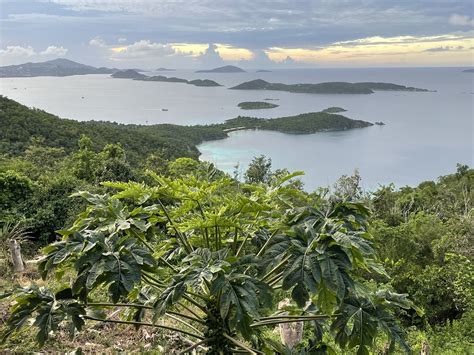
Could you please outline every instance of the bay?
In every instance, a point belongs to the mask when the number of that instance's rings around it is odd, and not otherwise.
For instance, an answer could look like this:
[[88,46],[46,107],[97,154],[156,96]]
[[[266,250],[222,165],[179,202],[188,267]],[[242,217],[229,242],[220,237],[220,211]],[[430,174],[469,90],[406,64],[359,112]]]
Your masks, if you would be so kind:
[[[327,132],[308,135],[294,135],[261,131],[241,131],[231,133],[228,139],[200,144],[199,148],[202,153],[201,159],[211,161],[226,172],[232,172],[238,163],[243,171],[254,156],[262,154],[272,158],[274,168],[287,168],[291,170],[303,170],[307,173],[303,179],[308,189],[330,185],[342,174],[350,174],[358,168],[365,188],[372,189],[378,185],[393,182],[398,186],[411,185],[455,171],[457,162],[473,166],[474,75],[462,72],[462,68],[377,68],[373,69],[316,69],[278,70],[268,73],[253,72],[230,74],[197,73],[181,70],[159,74],[190,79],[212,79],[225,86],[208,88],[176,83],[146,82],[111,78],[106,75],[92,75],[67,77],[7,78],[0,79],[0,93],[28,106],[36,107],[66,118],[81,120],[103,120],[139,124],[172,123],[186,125],[216,123],[241,115],[269,118],[319,111],[330,106],[339,106],[348,110],[343,114],[348,117],[372,122],[383,121],[387,125],[340,132]],[[329,81],[379,81],[436,90],[432,93],[416,92],[377,92],[371,95],[319,95],[264,91],[245,91],[227,90],[232,86],[258,77],[271,82],[296,83],[315,83]],[[236,105],[242,101],[260,101],[269,98],[280,107],[268,110],[241,110]]]

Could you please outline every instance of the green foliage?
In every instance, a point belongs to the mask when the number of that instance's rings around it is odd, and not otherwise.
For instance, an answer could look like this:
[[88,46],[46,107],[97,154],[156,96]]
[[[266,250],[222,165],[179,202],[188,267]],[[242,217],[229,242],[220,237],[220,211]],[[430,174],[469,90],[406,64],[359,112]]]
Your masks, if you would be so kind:
[[474,195],[473,185],[474,171],[465,166],[459,165],[456,173],[442,177],[436,182],[425,182],[414,188],[406,187],[396,191],[392,186],[380,188],[374,195],[372,201],[374,209],[374,219],[371,224],[378,251],[393,279],[391,283],[398,292],[410,294],[416,304],[425,310],[422,318],[410,312],[403,315],[404,321],[407,325],[415,325],[422,328],[438,327],[461,317],[466,312],[472,311],[472,293],[474,274],[472,263],[472,250],[474,231],[473,207]]
[[254,157],[247,170],[245,173],[245,181],[248,183],[269,183],[271,176],[271,159],[267,158],[263,155],[258,157]]
[[[227,352],[236,347],[247,351],[261,348],[265,342],[263,328],[291,320],[306,321],[322,334],[330,330],[339,346],[366,354],[382,331],[404,346],[403,335],[394,318],[393,308],[411,306],[404,296],[386,292],[363,291],[361,272],[380,272],[367,232],[368,210],[362,204],[345,202],[329,203],[329,209],[309,205],[302,191],[291,187],[290,179],[297,174],[279,177],[268,184],[248,184],[240,186],[225,176],[207,176],[189,161],[184,160],[171,165],[170,171],[178,172],[190,163],[197,173],[168,178],[150,173],[153,184],[129,182],[106,182],[103,186],[118,191],[114,195],[83,192],[73,195],[85,199],[89,205],[69,228],[60,232],[62,239],[46,247],[38,269],[45,281],[53,272],[60,280],[65,273],[72,276],[70,289],[61,301],[52,291],[31,288],[13,296],[19,301],[8,322],[6,337],[32,317],[39,330],[38,340],[43,343],[50,332],[56,330],[59,323],[74,316],[83,322],[88,319],[111,322],[115,320],[89,315],[92,308],[108,306],[96,296],[107,297],[111,305],[120,304],[126,307],[144,307],[131,314],[133,321],[123,320],[118,322],[172,329],[204,342],[211,353]],[[274,312],[280,289],[289,292],[296,303],[294,319]],[[173,328],[145,321],[148,309],[155,320],[175,314],[192,322],[187,329]],[[321,348],[326,347],[320,335],[312,344]],[[73,320],[73,329],[79,329],[83,324]],[[191,317],[187,312],[189,306],[196,308]]]

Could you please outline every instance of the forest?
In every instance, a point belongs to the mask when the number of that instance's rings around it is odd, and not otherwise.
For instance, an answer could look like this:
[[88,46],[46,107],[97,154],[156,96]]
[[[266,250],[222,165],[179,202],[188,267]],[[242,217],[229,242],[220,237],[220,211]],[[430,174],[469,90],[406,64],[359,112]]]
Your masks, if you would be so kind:
[[[196,144],[207,139],[224,138],[233,121],[223,125],[184,127],[172,125],[135,126],[101,122],[77,122],[58,118],[43,111],[34,110],[2,97],[0,101],[0,315],[0,352],[59,351],[63,352],[152,351],[159,353],[344,354],[470,354],[474,349],[474,268],[473,263],[474,209],[474,169],[458,163],[451,174],[411,187],[380,186],[376,191],[362,191],[360,173],[341,177],[334,185],[307,192],[299,178],[303,173],[272,168],[271,158],[256,156],[244,173],[225,174],[209,163],[199,161]],[[13,259],[12,245],[22,252],[20,261]]]

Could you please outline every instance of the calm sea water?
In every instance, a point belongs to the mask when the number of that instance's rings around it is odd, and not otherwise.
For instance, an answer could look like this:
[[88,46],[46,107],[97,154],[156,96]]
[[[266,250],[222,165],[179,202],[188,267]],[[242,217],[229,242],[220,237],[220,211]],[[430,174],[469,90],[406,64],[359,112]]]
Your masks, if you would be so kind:
[[[196,124],[220,122],[238,115],[247,115],[270,118],[317,111],[334,105],[347,109],[346,116],[371,122],[382,121],[387,125],[341,132],[331,132],[306,135],[292,135],[263,131],[242,131],[232,133],[228,139],[200,144],[201,159],[214,162],[221,169],[231,172],[238,163],[243,171],[254,156],[264,154],[272,158],[274,167],[306,171],[304,180],[308,189],[332,184],[341,174],[351,174],[355,169],[359,169],[365,189],[374,189],[379,184],[413,185],[454,171],[457,162],[473,166],[474,140],[474,75],[462,72],[460,68],[396,69],[336,69],[280,70],[269,73],[210,74],[187,71],[166,72],[160,74],[185,78],[209,78],[221,83],[225,87],[206,88],[183,84],[133,81],[125,79],[113,79],[106,75],[94,75],[57,78],[52,77],[0,79],[0,93],[29,106],[37,107],[66,118],[81,120],[105,120],[126,123],[151,124],[159,123]],[[290,83],[336,81],[379,81],[419,87],[438,91],[431,93],[378,92],[371,95],[318,95],[263,91],[233,91],[226,88],[257,77],[268,81]],[[266,98],[278,99],[279,107],[271,110],[243,111],[236,107],[239,102],[261,100]]]

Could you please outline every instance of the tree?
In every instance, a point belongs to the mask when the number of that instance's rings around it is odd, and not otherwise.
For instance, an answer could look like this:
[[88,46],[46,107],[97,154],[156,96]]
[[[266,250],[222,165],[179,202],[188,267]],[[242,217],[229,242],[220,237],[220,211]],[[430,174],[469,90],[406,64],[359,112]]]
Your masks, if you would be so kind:
[[245,173],[245,183],[269,183],[271,176],[271,169],[272,163],[270,158],[266,158],[263,154],[258,157],[254,157],[247,170]]
[[[341,348],[355,350],[359,354],[368,354],[376,339],[382,332],[406,348],[402,333],[393,316],[398,307],[409,308],[413,305],[405,296],[367,286],[359,275],[384,272],[375,257],[367,227],[368,210],[362,204],[346,202],[331,202],[327,207],[306,205],[303,192],[283,184],[299,174],[285,176],[269,185],[248,185],[239,190],[231,178],[202,179],[190,174],[180,178],[166,178],[150,172],[154,185],[135,183],[103,183],[106,187],[118,191],[112,195],[100,195],[83,192],[76,194],[90,204],[69,229],[61,231],[62,239],[44,248],[45,257],[38,266],[43,278],[55,273],[59,280],[65,272],[72,280],[72,284],[56,290],[34,286],[19,290],[12,296],[16,300],[3,337],[9,336],[32,318],[38,330],[37,339],[41,344],[64,322],[69,323],[72,329],[81,330],[87,321],[120,323],[171,330],[187,336],[193,343],[185,352],[199,346],[204,346],[209,354],[244,352],[276,351],[278,345],[267,340],[265,329],[283,323],[305,321],[315,332],[308,342],[300,345],[308,352],[322,351],[330,346],[324,339],[330,333]],[[103,312],[111,307],[127,309],[127,318],[119,320],[107,318]],[[282,315],[277,309],[278,301],[289,295],[293,304]],[[168,318],[180,323],[181,327],[166,325],[155,320]],[[107,296],[100,291],[107,290]]]

